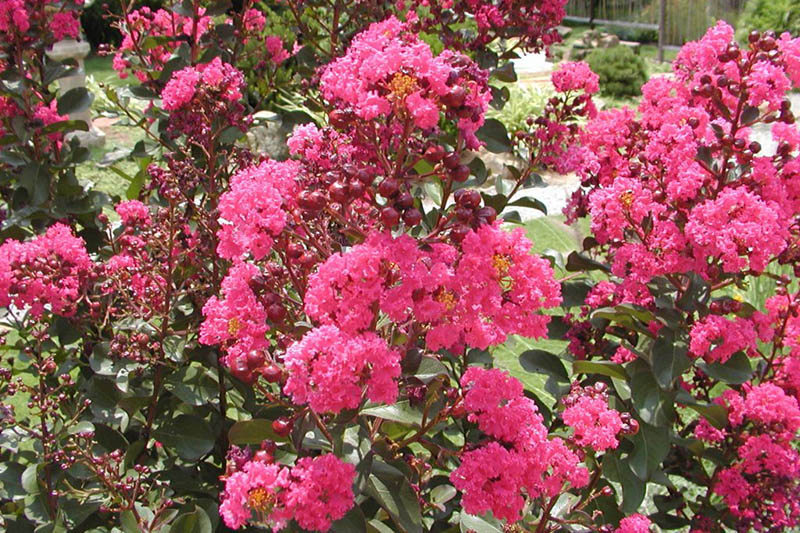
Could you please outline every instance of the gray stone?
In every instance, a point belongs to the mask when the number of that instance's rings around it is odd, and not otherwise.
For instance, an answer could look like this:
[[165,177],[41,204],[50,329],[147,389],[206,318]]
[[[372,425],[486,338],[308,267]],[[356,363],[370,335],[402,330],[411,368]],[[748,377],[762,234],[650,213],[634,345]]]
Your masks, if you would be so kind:
[[[52,49],[47,51],[47,56],[56,61],[63,61],[67,59],[75,59],[79,66],[74,75],[58,79],[59,93],[62,94],[71,89],[81,87],[86,89],[86,74],[84,64],[84,60],[90,52],[90,46],[88,42],[71,39],[67,39],[54,43]],[[102,147],[105,143],[106,137],[104,133],[93,125],[90,108],[84,111],[70,114],[68,118],[85,122],[89,130],[72,132],[66,136],[67,141],[76,137],[81,145],[87,147]]]

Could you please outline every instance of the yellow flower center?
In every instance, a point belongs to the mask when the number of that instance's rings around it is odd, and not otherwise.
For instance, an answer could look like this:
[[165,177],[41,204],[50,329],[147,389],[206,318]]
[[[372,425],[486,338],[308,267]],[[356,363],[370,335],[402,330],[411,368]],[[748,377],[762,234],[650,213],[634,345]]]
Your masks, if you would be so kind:
[[501,277],[507,275],[512,264],[511,259],[507,256],[503,254],[494,254],[492,257],[492,264],[498,276]]
[[238,333],[241,327],[240,321],[235,316],[228,320],[227,329],[229,335],[234,336]]
[[434,294],[434,300],[444,305],[447,311],[451,311],[455,308],[456,302],[456,298],[454,292],[448,290],[444,288],[440,287]]
[[248,505],[252,510],[266,514],[270,512],[275,502],[275,496],[272,492],[262,487],[258,487],[253,489],[249,492],[247,501]]
[[622,205],[626,210],[630,208],[634,201],[634,196],[633,191],[628,190],[622,193],[620,197],[620,201]]
[[417,89],[417,81],[413,76],[399,72],[394,74],[394,75],[388,84],[389,91],[396,97],[402,100]]

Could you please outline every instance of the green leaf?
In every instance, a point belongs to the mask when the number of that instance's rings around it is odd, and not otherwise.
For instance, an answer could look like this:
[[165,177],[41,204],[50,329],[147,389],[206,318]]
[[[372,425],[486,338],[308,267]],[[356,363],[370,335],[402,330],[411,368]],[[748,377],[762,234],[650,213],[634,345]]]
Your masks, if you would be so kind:
[[691,361],[688,356],[688,347],[684,339],[676,339],[674,331],[664,328],[663,332],[661,333],[653,344],[651,364],[653,372],[658,383],[662,388],[666,389],[670,388],[678,377],[691,366]]
[[129,510],[125,510],[120,516],[120,524],[122,529],[124,533],[140,533],[140,529],[133,511]]
[[21,476],[21,487],[29,494],[38,494],[40,490],[38,479],[38,464],[30,464],[23,472]]
[[270,440],[278,442],[287,440],[286,438],[278,436],[272,428],[272,421],[265,419],[253,419],[253,420],[235,422],[228,433],[228,439],[231,444],[240,445],[258,445],[266,440]]
[[366,533],[367,529],[366,517],[360,507],[356,506],[342,518],[336,522],[332,523],[330,531],[337,533]]
[[449,376],[448,371],[444,364],[436,358],[432,357],[423,356],[414,376],[425,384],[429,383],[439,376]]
[[457,494],[457,490],[452,485],[446,484],[435,486],[431,491],[430,496],[430,502],[441,505],[453,499]]
[[166,446],[175,450],[181,458],[187,461],[196,461],[211,451],[214,445],[215,437],[210,425],[204,419],[191,415],[181,415],[168,422],[164,426],[153,432],[154,438]]
[[58,99],[57,106],[57,112],[61,115],[68,115],[78,113],[87,110],[93,101],[93,95],[84,87],[76,87],[67,91]]
[[629,458],[628,463],[633,473],[643,481],[649,480],[652,472],[656,470],[669,451],[670,444],[669,437],[669,432],[667,427],[657,427],[644,423],[640,424],[639,432],[630,439],[633,443],[634,449]]
[[169,375],[165,383],[165,388],[186,404],[194,406],[199,406],[209,404],[215,399],[218,389],[218,385],[216,381],[210,377],[207,369],[200,363],[194,361],[188,366],[182,367],[177,371]]
[[566,270],[572,272],[577,272],[597,270],[601,270],[607,272],[611,271],[609,267],[577,251],[573,251],[567,256]]
[[579,281],[569,281],[561,283],[562,301],[562,306],[566,308],[580,306],[584,304],[586,297],[594,285],[587,281],[581,280]]
[[631,388],[631,399],[636,410],[644,422],[657,426],[665,425],[673,419],[675,413],[673,403],[669,397],[661,390],[649,366],[643,361],[639,359],[632,363],[630,368],[632,372],[630,384]]
[[568,383],[569,379],[567,372],[560,358],[549,352],[542,350],[533,349],[523,352],[519,357],[519,361],[522,368],[528,372],[548,375],[561,382]]
[[169,530],[170,533],[212,533],[212,524],[207,514],[201,507],[195,506],[194,511],[179,515],[172,524]]
[[418,499],[414,490],[410,485],[408,481],[399,471],[379,461],[374,461],[373,470],[368,480],[366,493],[377,501],[390,516],[401,531],[407,533],[422,533],[422,517]]
[[483,126],[476,131],[476,137],[486,144],[486,149],[491,152],[498,153],[509,152],[511,149],[511,144],[505,127],[498,119],[490,118],[485,121]]
[[614,454],[605,454],[603,461],[603,470],[611,480],[619,482],[622,486],[623,492],[623,502],[621,508],[624,514],[630,514],[636,512],[639,508],[644,498],[646,490],[646,483],[644,482],[635,475],[626,461],[622,461]]
[[521,198],[509,203],[508,206],[512,206],[532,208],[540,211],[547,216],[548,213],[546,205],[538,199],[531,197],[523,197]]
[[728,425],[728,412],[725,406],[714,404],[687,403],[687,406],[695,411],[702,416],[713,426],[718,429],[722,429]]
[[473,531],[476,533],[503,533],[504,529],[503,525],[495,519],[491,519],[467,514],[462,511],[459,518],[459,524],[461,533],[467,533]]
[[422,413],[418,410],[410,406],[408,401],[401,401],[391,405],[369,407],[361,410],[359,414],[373,416],[401,423],[402,424],[420,427],[422,420]]
[[697,363],[699,367],[712,378],[731,384],[740,384],[744,383],[750,379],[753,373],[753,370],[747,355],[741,351],[734,354],[729,360],[724,363],[713,363],[709,364],[704,362]]
[[513,62],[509,61],[500,66],[492,71],[491,76],[503,82],[512,83],[517,81],[517,75],[515,71]]
[[628,380],[628,376],[625,368],[618,364],[605,361],[583,361],[574,361],[572,367],[572,374],[574,375],[579,373],[592,374],[599,374],[623,380]]

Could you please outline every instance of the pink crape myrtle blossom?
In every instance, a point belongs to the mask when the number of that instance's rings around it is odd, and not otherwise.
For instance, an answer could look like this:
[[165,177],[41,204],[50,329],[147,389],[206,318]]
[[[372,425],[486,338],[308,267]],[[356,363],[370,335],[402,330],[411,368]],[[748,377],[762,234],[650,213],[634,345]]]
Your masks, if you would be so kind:
[[7,307],[12,304],[19,308],[28,308],[32,316],[38,319],[47,311],[63,316],[73,316],[76,312],[78,303],[85,291],[93,273],[94,265],[88,254],[83,240],[75,236],[68,226],[59,223],[49,227],[45,233],[25,242],[21,242],[11,239],[5,241],[0,247],[0,306]]
[[285,226],[287,218],[286,208],[293,205],[297,189],[296,179],[301,170],[301,166],[298,162],[290,160],[285,162],[267,161],[257,166],[243,170],[232,177],[229,190],[220,197],[219,210],[222,223],[218,232],[219,242],[217,251],[220,256],[229,259],[240,258],[248,254],[258,261],[267,255],[271,249],[275,237],[279,235]]
[[620,522],[619,526],[615,531],[615,533],[650,533],[651,529],[651,521],[645,516],[637,513],[622,519]]
[[488,90],[486,73],[473,64],[467,57],[446,50],[438,56],[434,56],[429,46],[423,42],[394,16],[373,24],[354,39],[346,54],[325,67],[320,80],[320,88],[326,99],[336,106],[353,110],[357,116],[365,120],[389,117],[392,112],[410,119],[416,127],[426,131],[434,130],[439,122],[440,110],[446,110],[457,118],[458,126],[469,148],[477,148],[480,144],[474,133],[482,125],[491,94]]
[[328,324],[312,330],[304,335],[302,339],[290,347],[284,356],[288,377],[283,391],[299,404],[308,403],[313,410],[320,413],[327,412],[337,413],[344,409],[353,409],[359,407],[365,388],[367,397],[373,402],[390,404],[396,402],[398,391],[396,379],[400,376],[400,353],[388,346],[385,340],[372,333],[352,336]]
[[495,440],[461,454],[461,465],[449,475],[451,482],[462,494],[461,501],[465,511],[471,514],[480,515],[490,511],[497,517],[511,523],[520,520],[526,498],[552,497],[562,491],[566,482],[578,489],[588,483],[589,475],[585,467],[579,466],[578,456],[566,447],[561,438],[548,439],[547,431],[533,401],[524,396],[521,382],[501,370],[470,367],[461,379],[461,387],[467,390],[464,396],[464,408],[470,421],[478,424],[479,429]]
[[355,466],[344,462],[332,454],[326,454],[314,458],[306,457],[298,460],[296,464],[291,470],[291,481],[286,494],[286,501],[295,521],[305,530],[314,531],[328,531],[334,521],[341,519],[354,505],[354,496],[352,487],[356,474]]

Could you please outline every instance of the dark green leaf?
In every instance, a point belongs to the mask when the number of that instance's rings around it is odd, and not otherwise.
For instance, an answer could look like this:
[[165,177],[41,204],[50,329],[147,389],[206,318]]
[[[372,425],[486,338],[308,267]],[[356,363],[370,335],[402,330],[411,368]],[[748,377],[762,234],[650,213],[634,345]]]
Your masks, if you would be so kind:
[[162,427],[153,432],[154,438],[166,446],[175,450],[181,458],[187,461],[196,461],[211,451],[214,445],[215,436],[208,422],[194,415],[181,415],[168,422]]
[[422,421],[422,413],[418,410],[410,406],[408,401],[401,401],[391,405],[385,405],[365,408],[359,412],[363,415],[373,416],[401,423],[407,425],[411,425],[419,427]]
[[467,533],[471,532],[480,533],[503,533],[505,530],[504,525],[495,519],[480,517],[467,514],[462,511],[460,514],[459,524],[461,533]]
[[734,354],[729,360],[724,363],[713,363],[709,364],[704,362],[697,363],[699,367],[712,378],[731,384],[742,384],[749,380],[753,374],[753,370],[746,354],[740,351]]
[[580,361],[574,361],[572,367],[572,373],[573,375],[581,373],[590,374],[599,374],[623,380],[627,380],[628,376],[625,368],[618,364],[605,361],[590,361],[582,360]]
[[377,501],[389,515],[401,531],[408,533],[423,533],[421,512],[419,502],[414,490],[401,472],[379,461],[374,461],[373,466],[373,471],[368,480],[366,493]]
[[626,461],[622,461],[614,454],[606,454],[603,461],[603,471],[607,473],[608,477],[613,480],[617,481],[622,485],[623,493],[623,502],[621,508],[624,514],[630,514],[636,512],[644,499],[646,484],[635,475]]
[[486,120],[484,124],[476,133],[477,138],[485,143],[488,151],[495,153],[509,152],[511,149],[511,144],[505,126],[497,119],[490,118]]
[[333,523],[330,530],[334,533],[366,533],[367,529],[366,519],[359,506],[355,506],[341,519]]
[[561,284],[562,294],[562,306],[566,308],[580,306],[584,304],[586,297],[594,285],[590,282],[581,280],[582,281],[566,281]]
[[560,358],[548,351],[534,349],[523,352],[519,357],[519,361],[522,368],[528,372],[548,375],[561,382],[569,382],[569,378],[566,370]]
[[274,431],[272,427],[272,421],[264,419],[254,419],[252,420],[235,422],[229,431],[228,439],[231,444],[240,445],[260,445],[264,440],[281,441],[285,441],[286,438],[278,436]]
[[92,102],[94,96],[84,87],[76,87],[67,91],[58,99],[57,106],[57,112],[61,115],[68,115],[82,112],[88,109]]
[[200,507],[195,506],[194,511],[182,514],[175,519],[169,530],[170,533],[212,533],[212,524],[206,512]]
[[631,397],[634,407],[644,422],[657,426],[661,426],[671,421],[675,414],[672,401],[660,388],[649,366],[643,361],[639,359],[631,363]]
[[722,429],[728,425],[728,411],[724,406],[715,404],[688,403],[687,406],[695,411],[702,416],[717,429]]
[[661,462],[666,456],[669,450],[670,445],[668,428],[652,426],[645,423],[641,423],[638,433],[630,439],[633,443],[634,449],[630,455],[628,461],[630,468],[641,480],[645,481],[649,480],[651,475],[659,466]]
[[531,197],[523,197],[509,203],[508,206],[526,207],[535,209],[541,211],[544,215],[548,214],[546,205],[538,199]]
[[592,259],[587,256],[576,251],[572,251],[567,258],[566,270],[572,272],[580,272],[585,271],[600,270],[608,272],[611,271],[609,267]]
[[673,331],[666,328],[664,328],[656,340],[653,344],[651,361],[653,372],[658,383],[662,388],[667,389],[671,387],[675,379],[676,379],[691,366],[691,362],[688,356],[688,348],[686,342],[682,339],[676,339]]
[[512,83],[517,81],[517,75],[515,71],[513,62],[509,61],[501,66],[492,70],[491,76],[503,82]]

